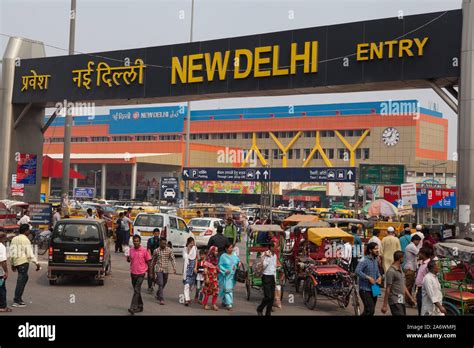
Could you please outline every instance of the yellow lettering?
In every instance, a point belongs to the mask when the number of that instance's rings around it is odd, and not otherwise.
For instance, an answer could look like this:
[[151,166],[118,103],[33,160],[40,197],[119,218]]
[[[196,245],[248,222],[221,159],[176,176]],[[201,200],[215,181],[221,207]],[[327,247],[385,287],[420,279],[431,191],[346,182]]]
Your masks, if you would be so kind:
[[259,55],[262,53],[266,53],[271,52],[271,46],[266,46],[262,47],[259,47],[255,48],[254,65],[255,65],[254,72],[254,76],[257,77],[264,77],[269,76],[271,75],[271,71],[269,69],[265,70],[260,70],[260,65],[262,64],[266,64],[270,63],[270,58],[268,57],[263,57],[263,58]]
[[305,42],[304,45],[304,53],[302,54],[298,54],[297,52],[298,44],[296,43],[292,43],[291,46],[290,74],[296,74],[296,62],[299,61],[304,61],[304,73],[308,73],[310,69],[310,42]]
[[216,52],[213,57],[212,62],[211,61],[211,56],[209,52],[204,54],[207,76],[207,81],[213,81],[215,71],[217,66],[219,76],[219,80],[225,80],[226,73],[229,57],[230,51],[226,51],[224,55],[224,61],[222,60],[222,56],[221,52]]
[[403,52],[406,52],[407,55],[411,57],[413,54],[410,48],[412,47],[413,43],[414,42],[410,39],[399,40],[399,52],[398,57],[403,57]]
[[390,41],[385,41],[385,45],[389,46],[389,49],[388,58],[393,58],[393,48],[395,44],[396,46],[397,42],[396,40],[392,40]]
[[273,48],[273,71],[272,75],[275,76],[288,75],[289,71],[289,69],[288,68],[282,69],[279,68],[279,47],[278,45],[274,45]]
[[374,55],[377,56],[378,59],[382,59],[383,57],[383,45],[381,42],[378,46],[376,43],[372,42],[370,45],[370,59],[372,60],[374,59]]
[[318,48],[318,41],[313,41],[312,44],[312,53],[311,58],[312,56],[311,65],[311,71],[312,73],[317,72],[317,66]]
[[203,59],[203,54],[192,54],[194,55],[189,55],[188,77],[188,82],[190,83],[203,82],[203,77],[201,76],[194,76],[194,72],[197,71],[202,70],[202,64],[197,64],[193,61]]
[[178,75],[181,82],[182,83],[187,83],[187,56],[183,56],[183,65],[181,65],[181,63],[178,57],[172,57],[172,73],[171,80],[172,84],[176,84],[176,75]]
[[417,38],[414,38],[414,41],[416,45],[418,48],[418,56],[422,56],[423,54],[423,49],[429,38],[427,37],[426,37],[420,42],[421,41]]
[[[235,52],[235,58],[237,61],[239,63],[235,66],[234,71],[234,79],[242,79],[248,77],[252,69],[253,62],[252,57],[252,53],[250,50],[246,49],[237,49]],[[247,62],[247,66],[245,70],[246,71],[241,72],[240,70],[241,60],[241,56],[246,56]]]
[[370,58],[366,56],[363,56],[363,54],[365,54],[369,52],[369,48],[368,50],[369,44],[367,43],[362,43],[357,45],[357,60],[360,61],[368,60]]

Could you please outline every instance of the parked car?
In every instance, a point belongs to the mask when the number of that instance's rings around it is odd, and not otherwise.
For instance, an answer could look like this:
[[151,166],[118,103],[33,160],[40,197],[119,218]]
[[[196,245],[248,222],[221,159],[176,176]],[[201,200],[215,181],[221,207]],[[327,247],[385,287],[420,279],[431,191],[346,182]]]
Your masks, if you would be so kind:
[[211,236],[215,235],[217,232],[217,228],[220,224],[223,228],[225,225],[225,221],[221,219],[215,218],[192,218],[188,224],[190,230],[194,236],[196,243],[197,247],[207,246],[209,240]]
[[103,285],[106,275],[110,274],[111,269],[110,236],[105,220],[73,219],[64,219],[58,221],[53,231],[49,249],[48,276],[50,285],[55,285],[59,277],[66,275],[80,275],[91,276],[97,281],[98,285]]
[[[166,237],[174,252],[179,253],[176,255],[180,255],[186,244],[187,239],[190,237],[194,237],[187,226],[185,222],[182,218],[173,215],[162,213],[139,213],[135,218],[133,225],[133,234],[137,234],[141,236],[141,242],[142,246],[146,246],[148,239],[153,236],[153,232],[155,229],[159,229],[161,237]],[[131,238],[130,243],[131,247],[133,242]]]

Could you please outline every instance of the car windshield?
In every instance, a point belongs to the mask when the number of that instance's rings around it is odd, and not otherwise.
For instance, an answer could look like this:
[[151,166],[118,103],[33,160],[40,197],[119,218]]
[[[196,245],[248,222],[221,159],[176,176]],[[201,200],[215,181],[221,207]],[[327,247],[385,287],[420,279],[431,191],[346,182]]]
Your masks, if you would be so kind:
[[198,219],[191,219],[188,225],[190,226],[197,227],[209,227],[210,223],[210,220]]
[[138,215],[134,223],[135,226],[148,227],[163,227],[163,216],[161,215]]
[[57,229],[54,232],[53,241],[57,243],[62,242],[82,243],[93,242],[100,242],[100,237],[98,228],[96,225],[80,224],[59,224]]

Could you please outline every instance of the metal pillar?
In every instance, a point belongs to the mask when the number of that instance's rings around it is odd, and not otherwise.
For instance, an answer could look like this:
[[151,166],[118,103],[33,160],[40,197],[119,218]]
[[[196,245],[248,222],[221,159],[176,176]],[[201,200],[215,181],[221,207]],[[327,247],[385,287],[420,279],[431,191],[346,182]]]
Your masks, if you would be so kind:
[[132,165],[131,180],[131,190],[130,197],[132,200],[136,198],[136,194],[137,178],[137,168],[138,164],[137,163],[133,163]]
[[107,166],[106,164],[102,164],[101,175],[101,197],[102,199],[106,199],[106,189],[107,171]]
[[458,142],[457,185],[457,201],[458,207],[459,237],[462,238],[472,233],[471,224],[474,220],[474,137],[472,136],[474,133],[474,27],[474,0],[463,0],[462,8],[463,14],[462,42],[461,51],[461,65],[459,95]]
[[[70,165],[71,143],[71,130],[73,121],[72,116],[72,110],[68,110],[65,104],[64,108],[66,111],[64,133],[64,148],[63,153],[62,174],[62,178],[61,193],[62,197],[67,197],[69,193],[69,179]],[[76,0],[71,0],[70,22],[69,51],[69,55],[74,55],[75,37],[76,6]]]
[[[190,165],[190,134],[191,112],[191,104],[189,100],[187,103],[186,127],[185,140],[185,155],[184,166],[189,167]],[[193,42],[193,37],[194,15],[194,0],[192,0],[191,8],[190,29],[190,42]],[[188,205],[189,187],[189,181],[185,181],[184,186],[184,198],[183,202],[186,209]]]
[[43,137],[41,131],[44,120],[44,107],[32,106],[24,113],[23,121],[16,124],[16,128],[13,127],[19,116],[25,108],[25,105],[12,105],[15,64],[21,64],[21,59],[26,58],[37,58],[46,56],[43,43],[30,40],[26,41],[21,38],[9,38],[9,40],[2,61],[2,68],[0,74],[0,159],[1,166],[0,175],[0,199],[5,199],[9,197],[10,193],[12,174],[16,173],[15,153],[28,153],[38,155],[36,185],[26,185],[24,201],[30,202],[39,202],[40,198],[41,175],[43,147]]

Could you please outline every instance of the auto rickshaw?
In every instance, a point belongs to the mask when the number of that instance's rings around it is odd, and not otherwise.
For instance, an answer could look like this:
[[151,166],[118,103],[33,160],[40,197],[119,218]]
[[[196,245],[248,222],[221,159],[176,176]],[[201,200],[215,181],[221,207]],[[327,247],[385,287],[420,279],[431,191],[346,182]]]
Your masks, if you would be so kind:
[[268,250],[269,242],[261,242],[258,236],[263,233],[267,233],[271,232],[275,234],[280,241],[279,250],[277,261],[276,286],[281,288],[281,298],[283,298],[284,286],[286,282],[285,273],[283,267],[283,248],[284,232],[279,225],[252,225],[249,229],[249,233],[246,244],[246,267],[247,271],[245,283],[246,287],[247,300],[250,300],[251,288],[259,290],[263,288],[262,278],[254,275],[252,268],[253,264],[262,253]]

